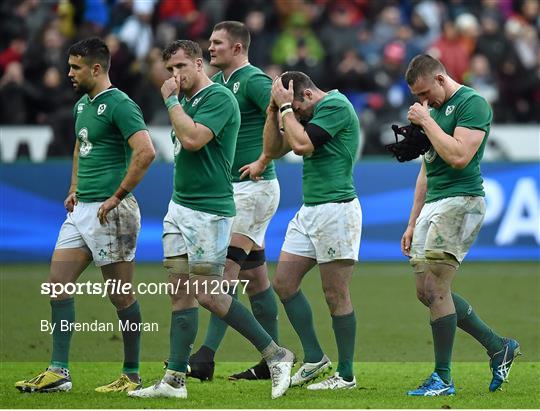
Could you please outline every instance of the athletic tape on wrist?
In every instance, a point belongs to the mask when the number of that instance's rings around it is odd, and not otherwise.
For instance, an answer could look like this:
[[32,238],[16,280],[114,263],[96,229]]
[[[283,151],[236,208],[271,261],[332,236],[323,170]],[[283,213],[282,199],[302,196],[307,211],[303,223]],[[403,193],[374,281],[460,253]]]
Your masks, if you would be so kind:
[[173,107],[180,104],[177,95],[171,95],[165,100],[165,104],[168,110],[169,110]]

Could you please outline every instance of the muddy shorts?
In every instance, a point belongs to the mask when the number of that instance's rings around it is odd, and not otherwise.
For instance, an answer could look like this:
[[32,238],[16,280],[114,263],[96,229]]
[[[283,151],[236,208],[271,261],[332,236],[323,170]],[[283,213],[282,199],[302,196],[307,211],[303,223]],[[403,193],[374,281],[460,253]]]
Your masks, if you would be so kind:
[[55,249],[79,248],[84,247],[88,249],[92,256],[96,266],[101,266],[113,263],[134,260],[137,240],[140,229],[140,214],[138,205],[134,196],[129,196],[122,200],[118,206],[107,214],[108,224],[101,225],[97,217],[98,210],[103,202],[84,203],[79,201],[72,212],[68,213],[59,233]]

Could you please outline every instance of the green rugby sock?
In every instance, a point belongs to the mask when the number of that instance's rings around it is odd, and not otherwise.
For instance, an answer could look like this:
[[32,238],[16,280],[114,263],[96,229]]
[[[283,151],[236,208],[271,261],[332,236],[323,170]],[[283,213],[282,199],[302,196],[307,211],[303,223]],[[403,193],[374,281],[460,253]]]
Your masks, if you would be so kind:
[[356,320],[354,310],[350,313],[345,315],[336,316],[332,316],[332,325],[334,332],[338,350],[338,364],[337,371],[341,377],[350,382],[354,379],[353,362],[355,345],[356,325]]
[[452,293],[452,296],[456,311],[457,317],[457,326],[472,336],[484,346],[490,356],[503,349],[504,343],[503,338],[495,333],[491,328],[480,319],[471,306],[466,300],[456,293]]
[[[215,353],[218,349],[226,333],[228,326],[226,322],[225,322],[215,314],[211,313],[206,335],[203,345],[207,347]],[[231,294],[232,299],[237,299],[237,293]]]
[[186,372],[190,353],[197,334],[198,324],[198,308],[190,308],[173,312],[171,316],[170,339],[170,354],[167,369],[180,372]]
[[124,309],[117,311],[117,313],[120,323],[124,326],[131,324],[137,324],[138,326],[135,330],[131,330],[130,327],[122,331],[123,342],[124,346],[124,353],[123,374],[137,374],[139,370],[140,336],[141,338],[140,325],[142,320],[138,301],[135,301],[132,305]]
[[284,307],[288,317],[295,331],[299,337],[304,351],[304,362],[308,362],[312,363],[321,361],[324,354],[318,341],[314,328],[312,312],[310,305],[303,293],[300,289],[298,292],[289,298],[282,301]]
[[53,338],[53,348],[51,358],[51,366],[59,368],[68,368],[68,361],[71,337],[73,332],[71,331],[61,331],[61,322],[66,321],[71,325],[75,320],[75,312],[74,299],[71,298],[63,300],[52,300],[50,301],[52,312],[52,324],[54,325]]
[[451,361],[453,345],[457,323],[457,317],[455,313],[437,319],[431,322],[434,346],[435,360],[435,371],[445,383],[450,383],[451,379]]
[[223,318],[225,322],[236,330],[246,338],[261,352],[272,343],[272,338],[259,323],[248,309],[235,299],[232,299],[231,305],[228,312]]
[[249,297],[252,310],[255,317],[265,330],[272,338],[274,342],[278,343],[278,307],[272,287],[270,286],[268,289]]

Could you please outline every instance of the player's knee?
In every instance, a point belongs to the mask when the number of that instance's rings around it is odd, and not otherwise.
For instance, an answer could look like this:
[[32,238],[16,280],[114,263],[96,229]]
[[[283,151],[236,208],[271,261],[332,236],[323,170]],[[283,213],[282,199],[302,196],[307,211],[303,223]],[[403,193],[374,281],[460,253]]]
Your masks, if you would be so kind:
[[251,270],[261,266],[265,264],[266,260],[265,251],[263,248],[258,250],[252,250],[247,256],[242,266],[242,270]]
[[276,293],[279,297],[282,300],[286,299],[296,292],[292,285],[285,276],[275,276],[272,282],[272,285]]
[[332,313],[345,302],[349,299],[349,294],[348,289],[334,286],[323,286],[323,290],[326,302],[329,308]]
[[421,259],[411,258],[409,262],[412,267],[415,274],[422,274],[425,272],[426,268],[426,264],[425,260]]
[[135,297],[131,293],[125,294],[117,293],[119,294],[109,294],[109,298],[111,302],[115,307],[118,310],[122,310],[132,305],[135,301]]
[[211,313],[215,311],[217,307],[216,296],[211,293],[207,293],[201,292],[196,295],[197,302],[206,309],[211,311]]

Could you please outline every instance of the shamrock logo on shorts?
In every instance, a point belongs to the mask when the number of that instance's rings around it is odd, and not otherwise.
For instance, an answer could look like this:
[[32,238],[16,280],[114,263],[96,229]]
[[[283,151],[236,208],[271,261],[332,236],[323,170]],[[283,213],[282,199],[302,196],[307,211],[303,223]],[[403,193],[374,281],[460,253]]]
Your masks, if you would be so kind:
[[103,258],[104,257],[108,254],[107,253],[104,249],[100,249],[99,253],[98,254],[99,256]]
[[200,247],[195,251],[197,252],[195,252],[198,257],[202,257],[200,256],[204,255],[204,250]]
[[334,257],[336,253],[335,249],[334,249],[330,247],[327,252],[330,257]]

